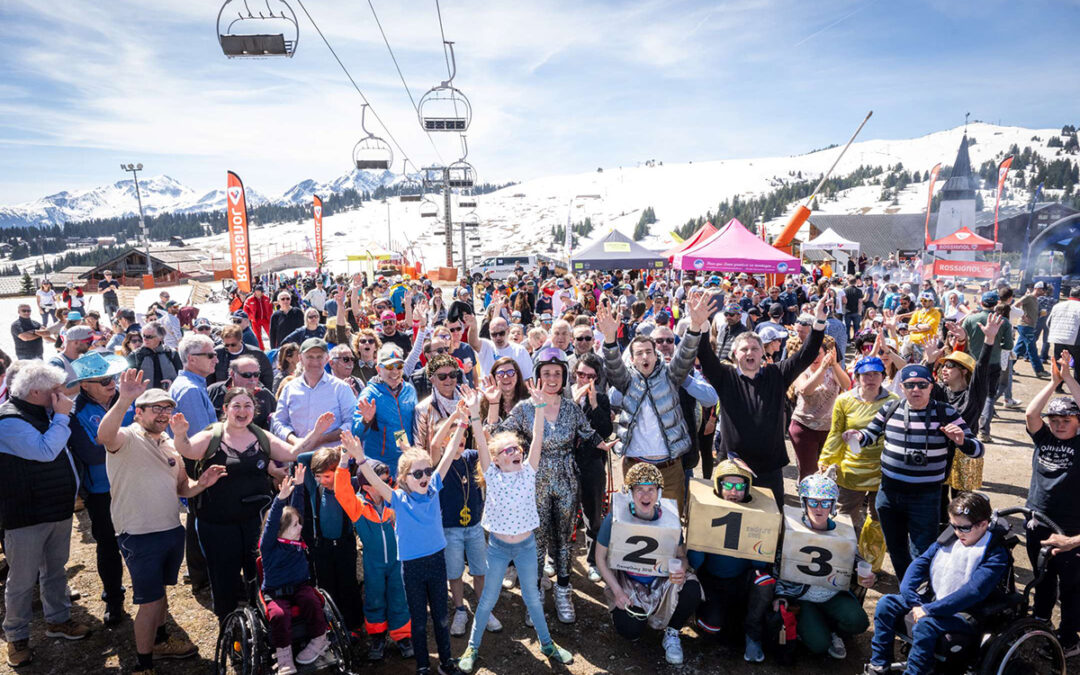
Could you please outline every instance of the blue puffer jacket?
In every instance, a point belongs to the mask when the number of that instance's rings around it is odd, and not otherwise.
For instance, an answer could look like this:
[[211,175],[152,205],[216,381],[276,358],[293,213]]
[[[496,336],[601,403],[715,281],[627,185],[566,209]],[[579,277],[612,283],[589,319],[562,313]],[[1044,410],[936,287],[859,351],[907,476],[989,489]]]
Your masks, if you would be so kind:
[[396,396],[381,378],[377,376],[370,380],[360,394],[360,398],[374,402],[376,406],[375,418],[368,427],[358,409],[354,412],[353,418],[352,433],[362,439],[365,456],[381,461],[391,467],[392,473],[396,474],[398,461],[401,451],[395,442],[395,432],[405,431],[410,446],[414,444],[413,431],[415,411],[418,401],[415,387],[410,382],[404,382]]

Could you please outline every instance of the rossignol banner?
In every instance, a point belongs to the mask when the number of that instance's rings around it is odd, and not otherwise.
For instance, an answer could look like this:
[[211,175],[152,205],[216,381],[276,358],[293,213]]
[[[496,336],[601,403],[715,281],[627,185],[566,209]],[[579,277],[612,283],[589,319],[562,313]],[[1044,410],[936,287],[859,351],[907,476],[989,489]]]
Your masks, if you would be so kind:
[[924,235],[924,246],[928,245],[931,240],[929,233],[929,223],[931,211],[934,185],[940,172],[941,166],[939,162],[931,169],[930,174],[927,211]]
[[323,211],[322,199],[317,195],[313,196],[313,207],[315,234],[315,262],[317,267],[321,269],[323,262],[323,239],[322,235],[323,225],[322,221]]
[[998,240],[998,213],[1002,192],[1009,168],[1013,160],[1013,156],[1009,156],[1002,161],[998,168],[998,176],[997,193],[995,205],[994,232],[994,238],[995,244]]
[[237,284],[239,290],[244,293],[250,293],[252,288],[251,277],[252,277],[249,234],[244,191],[242,182],[238,175],[230,171],[227,174],[227,199],[226,204],[233,277]]

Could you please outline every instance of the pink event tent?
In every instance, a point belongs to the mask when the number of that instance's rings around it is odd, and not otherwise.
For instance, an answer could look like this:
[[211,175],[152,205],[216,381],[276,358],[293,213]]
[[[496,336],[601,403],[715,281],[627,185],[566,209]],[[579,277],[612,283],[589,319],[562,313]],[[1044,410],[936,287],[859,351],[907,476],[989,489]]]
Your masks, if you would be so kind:
[[801,267],[800,260],[771,246],[746,229],[738,220],[733,218],[728,224],[693,248],[676,254],[673,259],[673,267],[677,269],[705,271],[792,274],[800,273]]
[[691,237],[675,245],[660,255],[668,258],[669,264],[674,256],[695,247],[709,237],[716,233],[717,229],[710,223],[706,221]]

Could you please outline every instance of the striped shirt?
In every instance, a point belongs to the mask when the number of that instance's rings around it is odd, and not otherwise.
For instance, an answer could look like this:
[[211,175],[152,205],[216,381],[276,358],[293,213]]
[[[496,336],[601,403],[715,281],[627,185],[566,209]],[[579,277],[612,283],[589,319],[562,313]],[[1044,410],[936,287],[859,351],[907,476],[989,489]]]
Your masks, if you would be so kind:
[[[882,489],[906,491],[937,489],[945,480],[951,443],[940,428],[952,423],[964,431],[964,442],[957,448],[970,457],[977,458],[983,456],[984,448],[955,409],[946,403],[933,401],[923,410],[907,410],[907,402],[903,400],[886,423],[887,406],[878,411],[871,423],[862,431],[861,446],[872,445],[884,433],[885,441],[881,456]],[[922,454],[926,462],[915,463]]]

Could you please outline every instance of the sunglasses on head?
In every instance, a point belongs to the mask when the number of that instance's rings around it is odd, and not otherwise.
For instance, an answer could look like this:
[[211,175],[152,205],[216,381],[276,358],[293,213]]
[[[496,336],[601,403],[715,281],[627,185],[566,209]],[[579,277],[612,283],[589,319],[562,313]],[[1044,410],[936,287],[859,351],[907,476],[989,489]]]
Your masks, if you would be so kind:
[[747,486],[747,482],[737,482],[723,481],[721,485],[723,489],[732,490],[744,490]]
[[920,381],[922,382],[906,382],[902,383],[902,387],[906,390],[924,390],[930,387],[930,382]]
[[409,472],[408,475],[412,476],[415,480],[420,480],[425,477],[429,477],[433,475],[434,469],[430,466],[423,469],[419,469]]
[[831,509],[835,500],[829,499],[821,499],[807,498],[806,501],[807,505],[812,508],[818,508]]

